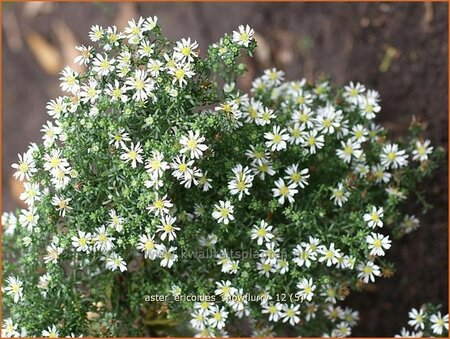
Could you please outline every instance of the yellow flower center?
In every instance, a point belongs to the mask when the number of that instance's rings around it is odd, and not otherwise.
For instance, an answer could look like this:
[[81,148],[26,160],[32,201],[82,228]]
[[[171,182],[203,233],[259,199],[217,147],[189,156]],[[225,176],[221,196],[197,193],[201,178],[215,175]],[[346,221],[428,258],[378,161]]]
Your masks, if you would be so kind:
[[185,74],[185,70],[183,69],[177,69],[175,73],[175,77],[179,80],[182,80],[184,78]]
[[164,204],[162,200],[157,200],[154,205],[156,205],[154,206],[158,209],[162,209],[164,208]]
[[274,144],[275,143],[277,143],[281,142],[282,138],[281,135],[277,134],[276,133],[273,137]]
[[388,159],[391,161],[395,160],[396,158],[396,153],[394,152],[389,152],[387,155]]
[[143,81],[140,79],[136,79],[135,84],[135,86],[136,90],[141,91],[139,90],[143,90],[145,85]]
[[189,56],[191,54],[191,50],[190,47],[186,46],[182,48],[181,53],[185,56]]
[[289,194],[289,190],[287,186],[281,186],[279,190],[281,195],[283,196],[287,196]]
[[221,207],[220,212],[223,218],[224,216],[224,218],[227,217],[229,214],[229,212],[227,208],[222,208]]
[[131,160],[135,160],[137,156],[137,152],[133,150],[131,150],[128,154],[128,156]]
[[197,141],[194,139],[189,139],[187,143],[187,147],[191,150],[195,150],[197,146]]

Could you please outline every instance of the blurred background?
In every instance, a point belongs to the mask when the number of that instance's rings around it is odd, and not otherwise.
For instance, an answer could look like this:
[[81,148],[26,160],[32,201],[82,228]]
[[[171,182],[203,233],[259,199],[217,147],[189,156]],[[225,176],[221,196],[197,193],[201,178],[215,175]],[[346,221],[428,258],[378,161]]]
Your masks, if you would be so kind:
[[[447,148],[448,124],[448,8],[446,3],[177,3],[59,3],[29,2],[25,3],[3,3],[2,57],[3,67],[3,94],[2,109],[3,157],[2,162],[3,210],[8,211],[21,206],[19,196],[23,186],[12,179],[11,163],[16,162],[18,153],[25,152],[30,141],[41,142],[41,126],[48,118],[45,107],[48,100],[60,95],[58,73],[66,64],[72,65],[76,45],[89,44],[88,33],[92,25],[110,26],[115,24],[121,31],[131,17],[157,15],[165,35],[172,39],[190,37],[198,41],[203,51],[226,32],[231,32],[241,24],[248,24],[256,30],[259,48],[255,58],[247,60],[250,74],[240,84],[245,88],[249,86],[253,77],[260,75],[263,69],[274,66],[285,71],[289,80],[304,78],[311,80],[328,74],[334,82],[342,86],[353,79],[381,92],[382,110],[377,119],[379,123],[391,130],[391,136],[400,138],[406,135],[413,115],[427,124],[426,136],[436,146]],[[423,187],[435,209],[423,216],[412,203],[405,207],[405,212],[419,215],[422,228],[396,242],[386,257],[395,263],[397,270],[392,278],[379,280],[377,285],[362,293],[355,292],[344,302],[360,311],[361,321],[352,334],[356,336],[394,336],[407,322],[409,309],[427,302],[442,304],[444,313],[448,308],[448,287],[447,167],[445,163]]]

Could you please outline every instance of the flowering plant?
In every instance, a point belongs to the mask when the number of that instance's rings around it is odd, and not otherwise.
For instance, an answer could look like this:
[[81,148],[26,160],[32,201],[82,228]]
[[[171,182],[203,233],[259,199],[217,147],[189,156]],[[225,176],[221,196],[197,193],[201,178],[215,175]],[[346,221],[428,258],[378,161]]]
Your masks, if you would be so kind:
[[66,67],[61,74],[61,89],[68,94],[50,101],[46,111],[54,119],[43,126],[43,145],[32,144],[19,159],[14,176],[25,184],[21,198],[29,208],[3,215],[4,239],[4,302],[7,318],[4,322],[3,336],[140,336],[171,334],[206,336],[243,335],[269,336],[274,334],[347,336],[358,319],[358,312],[336,305],[354,289],[359,289],[379,277],[393,274],[393,266],[382,257],[392,244],[390,233],[398,237],[418,227],[418,218],[400,214],[401,201],[416,190],[416,184],[433,170],[440,155],[421,135],[421,124],[412,125],[410,139],[398,144],[388,140],[386,130],[372,122],[381,109],[378,93],[358,83],[335,89],[329,82],[285,81],[283,72],[271,68],[253,82],[250,93],[244,93],[234,84],[247,68],[238,60],[242,54],[252,55],[256,47],[253,29],[244,26],[210,46],[202,59],[197,42],[188,38],[174,43],[163,36],[156,17],[130,21],[123,33],[112,27],[93,26],[89,37],[100,47],[80,46],[75,62],[88,68],[83,74]]

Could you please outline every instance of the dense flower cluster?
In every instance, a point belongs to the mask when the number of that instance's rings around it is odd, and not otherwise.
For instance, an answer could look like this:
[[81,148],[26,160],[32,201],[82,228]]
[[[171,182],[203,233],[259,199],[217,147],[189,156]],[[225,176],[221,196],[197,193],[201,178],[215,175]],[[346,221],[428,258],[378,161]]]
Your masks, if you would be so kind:
[[400,334],[395,335],[395,337],[427,337],[444,336],[448,334],[449,324],[448,314],[443,315],[437,306],[431,304],[423,305],[418,309],[412,308],[408,314],[409,318],[408,323],[410,330],[404,327],[401,329]]
[[[218,336],[243,334],[232,325],[243,320],[253,336],[266,336],[284,333],[306,336],[348,336],[358,320],[358,312],[338,305],[351,291],[390,273],[393,267],[382,258],[392,245],[390,231],[399,236],[419,227],[416,216],[402,216],[398,207],[419,180],[432,170],[435,151],[416,131],[408,142],[399,144],[387,139],[385,130],[373,122],[381,109],[379,93],[353,82],[341,89],[334,89],[329,82],[286,81],[284,72],[271,68],[253,82],[250,93],[243,93],[234,83],[246,68],[237,61],[243,51],[251,56],[256,46],[253,30],[246,25],[209,47],[205,58],[201,58],[197,42],[187,38],[174,43],[163,37],[155,17],[130,21],[123,33],[112,27],[93,26],[89,36],[100,48],[79,46],[75,62],[88,68],[83,74],[66,67],[61,73],[61,89],[67,94],[48,102],[47,111],[52,120],[43,125],[43,145],[32,144],[13,166],[16,178],[25,184],[20,198],[28,207],[18,212],[2,215],[8,261],[4,263],[6,319],[3,326],[6,336],[30,335],[47,337],[76,335],[105,336],[154,334],[151,321],[159,318],[183,328],[181,335]],[[179,296],[181,300],[150,303],[144,301],[147,295]],[[189,300],[180,296],[208,296],[207,300]]]

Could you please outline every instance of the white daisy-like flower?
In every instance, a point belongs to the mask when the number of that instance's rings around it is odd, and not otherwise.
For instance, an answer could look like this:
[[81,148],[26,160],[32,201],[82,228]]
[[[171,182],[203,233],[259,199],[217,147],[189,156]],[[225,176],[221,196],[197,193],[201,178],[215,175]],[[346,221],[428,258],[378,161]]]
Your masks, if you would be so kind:
[[267,278],[269,277],[271,273],[275,273],[276,271],[276,267],[273,265],[267,262],[264,261],[266,260],[262,260],[257,262],[257,266],[256,267],[258,272],[261,276],[265,276]]
[[318,258],[319,262],[326,262],[326,266],[329,267],[332,265],[336,265],[339,264],[339,260],[342,256],[339,249],[335,248],[335,244],[331,243],[327,249],[327,247],[322,245],[318,247],[317,251],[322,256]]
[[49,101],[46,106],[47,111],[48,115],[55,119],[60,119],[61,115],[63,114],[67,107],[66,103],[64,101],[64,97],[59,97],[57,98]]
[[313,280],[312,278],[306,279],[308,278],[303,278],[298,282],[297,287],[299,290],[300,297],[304,300],[311,301],[313,296],[314,296],[314,290],[316,289],[316,285],[314,285]]
[[425,316],[426,316],[425,312],[423,308],[421,308],[418,310],[414,308],[413,308],[409,311],[408,315],[410,319],[407,324],[411,326],[416,330],[420,329],[424,330],[425,326]]
[[212,214],[212,217],[218,221],[220,223],[224,223],[225,225],[229,224],[229,222],[234,220],[234,216],[233,215],[234,211],[234,207],[231,203],[230,201],[222,201],[222,200],[218,202],[220,203],[214,205],[214,210]]
[[167,237],[169,241],[173,241],[176,237],[176,231],[178,231],[181,229],[178,227],[174,226],[175,220],[176,222],[176,217],[173,217],[169,215],[166,215],[161,218],[161,223],[162,224],[157,227],[157,233],[161,232],[160,238],[164,241]]
[[273,110],[266,107],[264,107],[258,111],[258,115],[255,121],[256,124],[262,126],[269,125],[271,122],[271,120],[276,118],[276,115],[275,115]]
[[146,39],[145,39],[141,41],[141,42],[138,49],[138,54],[142,57],[151,57],[153,54],[155,45],[148,40]]
[[300,123],[304,127],[309,129],[313,128],[316,122],[316,118],[315,120],[314,115],[310,107],[305,107],[301,110],[293,112],[291,117],[292,121]]
[[251,165],[252,167],[252,171],[256,177],[257,174],[261,180],[265,180],[266,174],[272,177],[275,173],[272,163],[270,161],[264,160],[259,161],[255,160],[256,161],[252,161]]
[[385,236],[381,234],[372,232],[371,234],[366,237],[366,241],[370,250],[370,255],[384,256],[385,254],[385,250],[389,249],[391,246],[391,240],[389,240],[389,236]]
[[100,40],[102,38],[104,31],[102,27],[98,25],[93,25],[89,33],[89,38],[90,38],[92,42],[96,42]]
[[58,338],[59,337],[59,333],[57,327],[54,325],[52,325],[47,328],[47,329],[42,331],[41,336],[42,334],[42,337],[54,338]]
[[20,333],[17,331],[18,325],[17,323],[13,323],[13,322],[12,318],[7,318],[3,320],[2,333],[2,337],[10,338],[13,337],[20,337]]
[[380,112],[381,111],[381,107],[378,102],[379,102],[379,93],[373,90],[368,90],[365,96],[359,96],[358,105],[361,115],[365,117],[366,119],[371,120],[375,118],[376,114]]
[[310,247],[297,245],[293,250],[293,253],[294,257],[293,262],[297,264],[300,267],[304,266],[308,268],[311,266],[312,261],[316,261],[317,259],[317,252],[312,250]]
[[306,148],[309,148],[309,153],[311,154],[315,154],[317,150],[322,148],[324,145],[324,136],[322,135],[318,135],[318,131],[316,129],[306,132],[303,138],[302,146]]
[[168,73],[173,76],[172,84],[173,83],[174,84],[178,83],[178,86],[181,87],[185,86],[187,83],[187,79],[191,79],[195,74],[191,68],[190,64],[174,63],[176,64],[172,67],[168,68]]
[[115,247],[113,242],[116,238],[109,235],[110,230],[103,225],[101,226],[96,228],[94,233],[92,237],[93,245],[95,250],[103,252],[103,253],[108,252]]
[[127,87],[126,85],[122,84],[116,79],[115,78],[114,83],[108,83],[105,90],[105,93],[111,98],[112,102],[120,102],[124,103],[128,101],[128,96],[126,95]]
[[338,324],[335,326],[337,327],[332,330],[331,335],[333,337],[339,337],[337,338],[347,337],[351,335],[351,328],[347,322],[343,321]]
[[50,154],[46,153],[43,158],[44,162],[44,170],[49,171],[49,172],[53,170],[58,168],[63,170],[70,165],[69,164],[67,160],[68,159],[62,158],[62,153],[61,149],[53,149],[50,153]]
[[434,334],[439,335],[443,335],[444,331],[448,331],[449,327],[449,325],[448,321],[449,317],[448,314],[444,316],[441,315],[441,312],[437,312],[436,314],[432,314],[430,318],[431,326],[431,328]]
[[114,252],[107,257],[106,258],[105,263],[106,269],[108,269],[112,271],[118,270],[118,269],[122,272],[126,271],[127,269],[126,263],[121,256]]
[[57,207],[57,211],[59,211],[59,215],[63,217],[65,217],[66,211],[68,211],[72,209],[73,208],[69,206],[69,202],[73,199],[69,198],[66,198],[56,195],[52,198],[52,202],[51,200],[52,205]]
[[190,157],[193,159],[198,159],[203,156],[203,152],[207,150],[208,146],[202,143],[205,141],[205,137],[201,136],[199,131],[195,131],[190,130],[187,136],[182,137],[179,142],[183,147],[180,151],[182,153],[190,152]]
[[16,169],[16,171],[13,175],[13,177],[21,181],[26,180],[30,180],[31,176],[32,178],[33,173],[37,172],[37,169],[35,167],[35,161],[33,157],[30,153],[27,152],[22,155],[18,153],[18,159],[19,159],[18,163],[15,163],[10,166],[15,169]]
[[161,259],[160,266],[169,268],[173,266],[174,262],[178,261],[178,256],[175,252],[176,252],[177,248],[172,246],[168,248],[164,245],[160,245],[160,257]]
[[109,136],[111,138],[109,142],[109,145],[113,145],[115,148],[119,148],[119,147],[123,148],[126,142],[132,141],[131,140],[129,136],[129,133],[125,132],[125,129],[121,128],[115,133],[110,133]]
[[153,260],[158,257],[160,256],[161,251],[161,247],[154,240],[155,235],[149,236],[151,235],[140,235],[139,239],[139,243],[137,247],[137,249],[144,253],[144,257],[147,259]]
[[306,188],[304,187],[308,185],[307,179],[310,177],[308,167],[301,170],[298,170],[299,165],[298,164],[294,164],[288,167],[287,167],[285,171],[286,175],[284,179],[288,180],[289,184],[295,184],[302,188]]
[[60,126],[58,126],[59,122],[57,119],[55,127],[52,122],[48,121],[47,122],[46,124],[42,126],[41,132],[43,132],[44,133],[42,139],[44,140],[43,142],[44,146],[48,148],[49,147],[53,145],[58,138],[58,137],[62,132],[62,130]]
[[275,266],[277,263],[280,256],[280,249],[275,247],[277,246],[275,242],[266,242],[265,245],[266,249],[261,249],[259,255],[262,260],[264,260],[264,263],[267,263],[273,266]]
[[136,168],[137,167],[137,163],[143,163],[143,158],[141,154],[143,150],[139,141],[135,145],[132,141],[130,148],[124,143],[121,144],[122,149],[124,152],[120,155],[120,159],[126,163],[131,162],[131,166],[132,168]]
[[374,206],[373,205],[371,213],[368,213],[364,214],[363,218],[367,223],[370,228],[381,227],[379,228],[383,227],[383,221],[381,220],[383,217],[384,211],[383,207],[378,208]]
[[356,159],[360,158],[363,153],[360,143],[356,141],[351,138],[346,141],[347,142],[341,141],[341,144],[342,148],[337,150],[336,149],[336,153],[340,159],[341,159],[346,163],[350,163],[352,159]]
[[193,178],[194,176],[194,172],[192,167],[194,163],[194,160],[187,160],[185,155],[181,156],[177,156],[175,157],[170,165],[173,170],[172,175],[178,179],[181,180],[188,180]]
[[15,277],[11,276],[6,279],[7,284],[8,284],[4,289],[7,295],[12,296],[15,304],[16,303],[17,303],[22,299],[23,295],[23,283],[17,276]]
[[91,60],[93,56],[94,48],[91,46],[86,46],[82,45],[80,46],[76,46],[75,49],[80,52],[80,53],[81,54],[74,58],[74,63],[87,66],[87,65]]
[[267,132],[264,134],[264,138],[268,140],[265,143],[266,147],[272,150],[273,151],[282,151],[280,150],[286,149],[287,145],[286,140],[287,142],[290,138],[288,133],[286,129],[281,129],[281,127],[279,126],[273,126],[273,131],[271,132]]
[[279,178],[275,183],[276,187],[272,189],[273,195],[276,199],[279,196],[278,201],[282,206],[285,202],[286,198],[291,204],[295,202],[294,195],[298,193],[298,192],[297,188],[296,190],[297,184],[293,183],[286,185],[283,179]]
[[39,183],[33,183],[25,182],[24,185],[24,192],[21,193],[19,197],[21,201],[22,200],[29,206],[34,206],[35,202],[36,202],[40,200],[41,194]]
[[420,227],[420,222],[418,218],[414,215],[405,215],[404,219],[403,220],[400,225],[400,227],[403,231],[406,234],[410,233]]
[[199,177],[198,181],[198,184],[201,189],[202,187],[203,192],[207,192],[208,191],[212,188],[212,184],[211,186],[212,179],[207,177],[207,171],[206,171]]
[[198,44],[196,41],[192,42],[190,38],[184,39],[184,37],[181,41],[177,41],[175,46],[174,49],[174,58],[179,61],[186,62],[193,62],[194,58],[198,57],[198,53],[196,51],[197,47],[198,49]]
[[206,328],[207,322],[207,318],[205,314],[200,310],[196,310],[190,314],[192,318],[191,318],[190,322],[193,328],[197,329],[198,330],[202,330]]
[[300,305],[295,305],[291,304],[291,305],[284,304],[281,316],[283,322],[289,322],[290,325],[293,326],[300,322],[300,316],[299,318],[300,312]]
[[101,76],[106,76],[112,72],[113,72],[115,68],[114,64],[115,62],[115,58],[109,59],[107,54],[103,55],[99,53],[96,56],[92,63],[92,70],[96,73]]
[[68,66],[66,66],[62,72],[59,74],[63,75],[58,79],[62,81],[61,82],[60,86],[63,91],[72,93],[73,94],[77,94],[80,88],[80,85],[78,77],[79,74],[73,70],[73,69]]
[[432,153],[433,149],[433,148],[430,144],[430,140],[425,140],[424,142],[418,141],[416,141],[415,146],[415,148],[412,153],[413,157],[413,160],[417,160],[422,162],[428,160],[428,155]]
[[365,126],[361,124],[358,124],[354,126],[353,125],[351,133],[352,137],[356,142],[361,143],[365,142],[367,140],[367,136],[369,132]]
[[139,44],[144,32],[143,25],[145,21],[141,16],[137,22],[133,19],[129,21],[128,22],[128,26],[124,28],[124,33],[130,44],[135,45]]
[[223,281],[219,281],[215,282],[215,283],[217,287],[214,293],[218,296],[224,297],[228,297],[232,296],[236,294],[237,290],[236,288],[232,286],[231,281],[227,280],[226,281],[222,280]]
[[246,150],[245,154],[247,158],[255,162],[261,163],[262,162],[267,162],[270,155],[269,151],[263,148],[256,147],[252,145],[251,145],[249,149]]
[[39,219],[39,215],[34,207],[30,207],[28,210],[24,209],[22,210],[20,215],[19,216],[19,222],[22,227],[26,227],[30,232],[37,224]]
[[52,243],[46,247],[47,254],[44,257],[44,262],[47,263],[57,263],[59,258],[59,257],[63,251],[63,248],[59,247],[54,243]]
[[210,318],[208,320],[208,325],[214,328],[221,329],[225,327],[225,322],[228,316],[228,312],[227,311],[226,312],[224,307],[220,307],[216,305],[211,311],[210,316],[209,314]]
[[288,131],[290,135],[289,143],[292,145],[292,144],[296,144],[297,145],[303,142],[303,135],[305,127],[303,124],[298,124],[300,123],[296,122],[294,123],[288,127]]
[[83,232],[85,231],[78,230],[78,235],[75,235],[71,237],[72,245],[77,252],[85,252],[89,253],[91,248],[90,245],[92,241],[92,234],[88,232],[89,233]]
[[342,111],[340,110],[336,111],[334,106],[328,104],[318,110],[318,114],[315,120],[317,130],[318,130],[325,134],[333,134],[340,126],[340,122],[342,119]]
[[149,59],[148,63],[147,64],[147,70],[153,78],[158,78],[158,77],[160,73],[161,72],[165,70],[165,68],[160,60],[154,59]]
[[257,224],[253,225],[253,229],[251,231],[251,239],[257,239],[257,243],[261,246],[264,242],[269,242],[274,238],[274,234],[272,233],[273,227],[263,220],[262,219],[259,225]]
[[167,198],[167,194],[160,198],[157,194],[153,203],[147,207],[147,210],[149,210],[149,212],[153,213],[158,216],[163,216],[169,214],[169,211],[172,206],[173,208],[173,203]]
[[263,314],[268,314],[269,316],[269,321],[278,322],[281,318],[282,314],[283,306],[284,305],[279,302],[275,303],[268,303],[263,305],[263,310],[260,312]]
[[251,98],[248,104],[244,105],[244,109],[241,115],[245,118],[245,122],[248,123],[252,122],[256,123],[257,120],[260,116],[260,114],[263,110],[263,104],[259,101],[253,98]]
[[116,211],[113,209],[109,211],[110,220],[108,221],[107,226],[112,228],[116,230],[118,232],[122,232],[125,220],[126,219],[119,215],[118,215]]
[[391,168],[395,169],[403,167],[408,164],[408,159],[407,161],[408,156],[405,150],[398,150],[398,144],[388,144],[383,147],[382,152],[380,156],[380,161],[381,165],[388,169]]
[[275,69],[277,68],[271,68],[273,69],[268,69],[264,71],[264,73],[262,77],[262,80],[270,87],[272,87],[280,85],[284,79],[285,73],[282,71]]
[[241,25],[238,27],[238,31],[233,31],[233,42],[239,45],[239,46],[248,47],[253,38],[254,34],[254,30],[248,25],[244,26],[245,25]]
[[371,174],[372,174],[374,178],[376,183],[389,183],[392,177],[392,174],[386,171],[386,170],[383,166],[379,165],[374,165],[376,166],[372,166],[371,170]]
[[332,195],[329,200],[334,200],[334,204],[340,207],[347,201],[349,196],[350,196],[350,192],[347,191],[344,186],[343,183],[338,183],[338,187],[332,189]]
[[251,188],[253,184],[252,183],[254,178],[250,170],[247,166],[244,169],[242,165],[239,164],[232,168],[233,175],[234,173],[234,178],[228,182],[228,188],[232,195],[238,195],[238,200],[241,200],[244,194],[246,195],[250,195],[249,188]]
[[364,98],[363,94],[366,90],[364,85],[360,84],[359,82],[355,84],[351,81],[350,84],[344,87],[344,91],[343,96],[349,103],[354,105],[358,105],[359,101]]
[[134,91],[132,98],[134,100],[145,101],[152,93],[155,87],[155,82],[151,78],[147,77],[147,73],[143,70],[137,69],[134,76],[130,77],[126,80],[125,84],[128,90]]
[[152,31],[157,25],[158,17],[156,16],[152,16],[154,17],[150,17],[146,18],[142,26],[142,30],[145,32],[148,31]]
[[381,274],[380,267],[375,264],[371,261],[366,262],[368,263],[361,263],[356,267],[359,272],[357,277],[366,283],[371,282],[375,282],[375,277],[380,276]]

